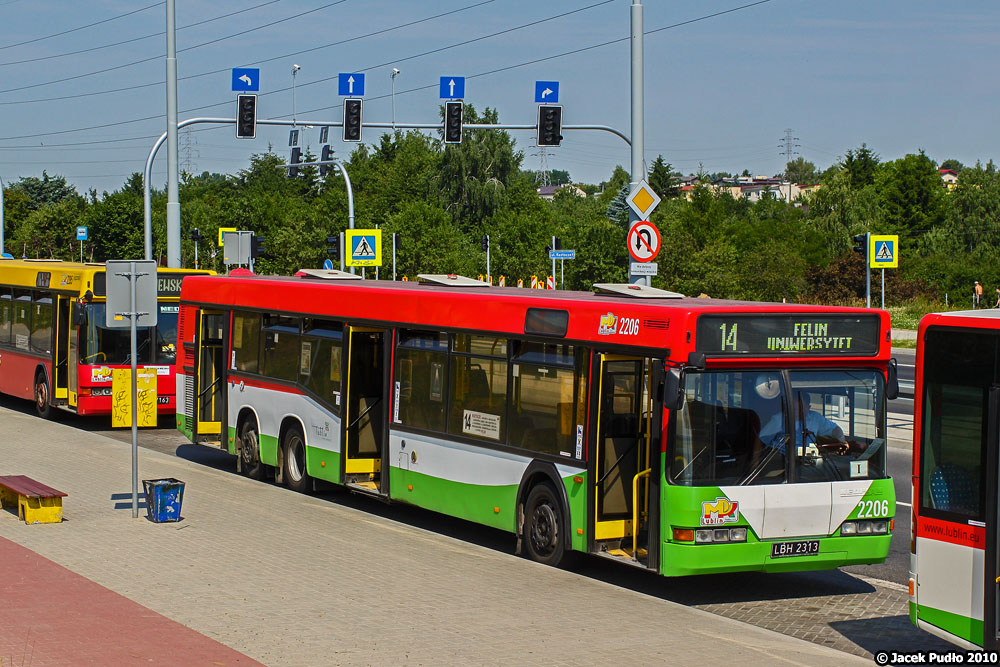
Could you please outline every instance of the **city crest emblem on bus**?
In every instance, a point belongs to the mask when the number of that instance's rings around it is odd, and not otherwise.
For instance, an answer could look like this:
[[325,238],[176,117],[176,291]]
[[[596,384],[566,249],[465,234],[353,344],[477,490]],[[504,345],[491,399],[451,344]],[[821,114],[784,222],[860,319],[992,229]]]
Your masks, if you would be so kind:
[[112,369],[107,367],[92,368],[92,382],[112,382]]
[[724,497],[717,497],[715,501],[704,501],[702,504],[702,510],[701,525],[717,525],[729,523],[734,523],[739,521],[738,501],[732,501]]
[[618,318],[612,313],[610,312],[605,315],[601,316],[598,332],[599,335],[612,335],[616,333],[617,323]]

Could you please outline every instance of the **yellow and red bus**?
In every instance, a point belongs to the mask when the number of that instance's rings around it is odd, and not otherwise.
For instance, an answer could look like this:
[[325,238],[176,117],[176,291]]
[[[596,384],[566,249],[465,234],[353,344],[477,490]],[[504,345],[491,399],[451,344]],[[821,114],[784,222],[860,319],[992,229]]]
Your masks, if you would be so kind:
[[[131,366],[129,330],[105,328],[106,278],[104,264],[67,262],[59,260],[30,260],[0,259],[0,393],[34,401],[36,412],[47,419],[55,407],[85,415],[111,414],[112,370]],[[155,368],[158,376],[158,413],[173,414],[175,409],[174,390],[178,305],[182,279],[192,274],[207,275],[213,272],[162,268],[158,272],[158,323],[156,327],[139,329],[137,363],[140,367]]]
[[995,664],[1000,643],[1000,571],[998,517],[998,476],[1000,432],[1000,309],[927,314],[921,321],[918,331],[914,402],[913,489],[909,615],[916,626],[968,649],[985,649],[987,658]]
[[716,572],[812,570],[883,561],[889,550],[896,503],[886,464],[886,397],[893,394],[888,312],[876,310],[699,299],[637,285],[595,285],[598,293],[497,288],[458,276],[422,276],[420,282],[372,281],[335,271],[302,270],[298,277],[192,277],[185,280],[180,301],[177,427],[192,441],[214,445],[236,455],[239,470],[255,480],[271,475],[294,490],[309,491],[318,480],[390,501],[407,503],[508,531],[518,538],[518,550],[543,563],[557,564],[570,551],[590,553],[670,576]]

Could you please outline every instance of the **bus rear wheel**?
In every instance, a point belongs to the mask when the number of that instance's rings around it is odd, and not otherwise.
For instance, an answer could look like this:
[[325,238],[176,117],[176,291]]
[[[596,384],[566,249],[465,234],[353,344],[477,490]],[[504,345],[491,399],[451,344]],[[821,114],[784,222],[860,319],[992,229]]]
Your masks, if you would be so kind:
[[241,425],[239,434],[240,444],[241,469],[244,475],[255,480],[263,480],[265,468],[260,459],[259,433],[255,420],[251,418],[246,418]]
[[525,518],[523,528],[523,542],[530,558],[544,564],[557,566],[563,561],[565,553],[560,505],[554,490],[548,483],[541,483],[533,487],[529,493],[525,505]]
[[286,432],[283,445],[284,464],[283,469],[283,478],[289,489],[305,494],[309,489],[309,477],[306,464],[306,448],[303,434],[299,426],[292,426]]
[[34,387],[35,409],[38,416],[44,419],[50,419],[52,415],[52,408],[49,401],[49,389],[45,373],[39,370],[36,374]]

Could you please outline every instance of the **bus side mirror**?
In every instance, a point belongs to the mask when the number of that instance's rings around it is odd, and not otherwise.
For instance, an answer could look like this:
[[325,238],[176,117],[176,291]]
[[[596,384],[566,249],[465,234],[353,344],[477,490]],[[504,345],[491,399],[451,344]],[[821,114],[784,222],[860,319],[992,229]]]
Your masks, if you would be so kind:
[[75,326],[86,326],[87,322],[87,311],[83,304],[75,302],[72,305],[72,321]]
[[887,370],[887,377],[886,396],[888,400],[893,400],[897,398],[899,394],[899,387],[897,361],[894,357],[889,362]]
[[670,410],[678,410],[682,407],[684,402],[683,383],[683,374],[678,368],[671,368],[665,372],[663,397],[664,407]]

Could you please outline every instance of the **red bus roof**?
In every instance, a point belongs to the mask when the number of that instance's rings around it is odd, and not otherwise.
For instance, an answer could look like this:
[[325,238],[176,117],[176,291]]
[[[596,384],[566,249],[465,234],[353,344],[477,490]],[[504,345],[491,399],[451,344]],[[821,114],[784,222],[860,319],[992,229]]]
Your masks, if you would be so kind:
[[[259,276],[247,277],[215,276],[209,277],[191,276],[184,280],[181,297],[182,303],[292,313],[357,321],[396,323],[417,328],[438,328],[490,331],[519,335],[523,334],[527,308],[561,309],[571,313],[565,338],[656,348],[676,346],[684,341],[673,332],[693,332],[697,316],[705,313],[764,314],[828,314],[880,315],[880,332],[889,328],[888,312],[873,309],[696,298],[635,298],[578,291],[540,290],[512,287],[454,287],[426,283],[364,280],[326,280],[304,277]],[[625,338],[598,334],[602,318],[609,315],[637,320],[636,333]],[[888,345],[882,345],[879,356],[888,356]]]

